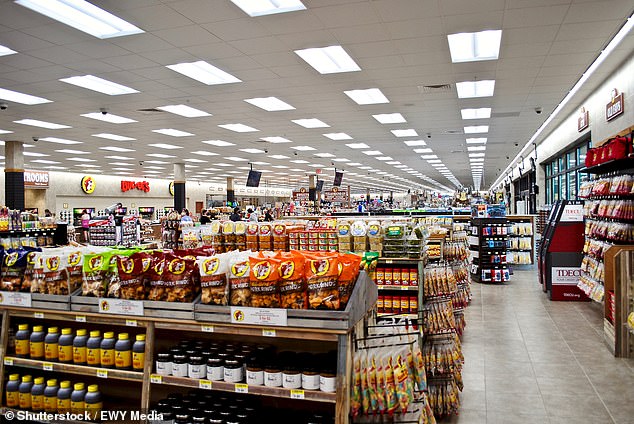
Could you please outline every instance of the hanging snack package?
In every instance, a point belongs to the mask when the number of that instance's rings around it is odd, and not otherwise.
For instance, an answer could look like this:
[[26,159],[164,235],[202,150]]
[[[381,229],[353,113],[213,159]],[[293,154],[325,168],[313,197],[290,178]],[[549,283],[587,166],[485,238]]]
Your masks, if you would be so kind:
[[309,304],[310,309],[340,310],[339,290],[337,282],[339,274],[339,255],[336,253],[311,253],[303,254],[306,258],[305,267],[305,272]]
[[352,391],[350,399],[351,410],[351,414],[353,418],[358,416],[360,414],[362,407],[361,390],[362,392],[361,381],[361,362],[358,351],[357,355],[354,359],[353,368],[353,374]]
[[39,293],[43,294],[46,293],[46,284],[44,280],[43,261],[42,252],[36,252],[33,261],[34,261],[32,279],[30,289],[31,293]]
[[211,225],[204,225],[200,227],[200,234],[201,242],[203,247],[212,247],[212,236],[213,238],[212,232]]
[[56,253],[44,253],[42,257],[43,265],[44,281],[46,285],[46,293],[54,295],[69,295],[69,287],[67,267],[67,257],[61,250]]
[[42,279],[41,266],[38,271],[37,262],[39,262],[39,258],[41,255],[41,249],[37,248],[33,249],[27,253],[26,258],[27,265],[24,271],[24,275],[21,286],[21,291],[26,292],[32,292],[32,288],[34,284],[38,285],[40,280]]
[[0,281],[0,290],[7,291],[20,291],[24,272],[27,266],[27,256],[29,251],[22,247],[16,249],[12,248],[7,250],[2,261],[2,277]]
[[391,416],[396,410],[398,405],[398,401],[395,382],[394,375],[394,371],[392,361],[392,357],[388,355],[384,362],[385,379],[386,395],[386,399],[387,413]]
[[268,250],[273,250],[273,238],[272,225],[268,223],[263,223],[259,225],[259,235],[258,237],[259,249],[263,251]]
[[258,251],[258,239],[259,227],[257,223],[253,222],[249,222],[246,227],[246,233],[245,237],[246,243],[246,250]]
[[250,267],[250,272],[249,285],[251,293],[251,297],[250,306],[254,307],[269,308],[280,308],[280,297],[278,287],[280,260],[270,255],[261,255],[254,255],[249,257]]
[[227,252],[235,250],[236,246],[235,223],[232,221],[227,221],[222,224],[222,233],[224,240],[224,244],[225,252]]
[[273,250],[278,251],[288,251],[289,247],[289,237],[287,233],[286,225],[283,223],[275,223],[273,226]]
[[210,225],[211,242],[210,246],[214,249],[215,253],[221,253],[225,252],[224,239],[222,232],[222,226],[220,220],[214,220]]
[[119,276],[118,263],[118,259],[123,256],[128,257],[137,251],[135,250],[127,249],[121,248],[123,249],[115,249],[109,261],[106,277],[107,283],[107,297],[117,298],[121,298],[121,281]]
[[359,273],[360,266],[362,258],[360,256],[353,254],[345,254],[339,256],[339,270],[338,285],[341,309],[345,309],[352,292]]
[[119,279],[120,293],[120,298],[124,299],[141,300],[145,299],[145,275],[149,270],[152,263],[152,256],[146,252],[136,252],[129,256],[117,256],[117,266]]
[[197,262],[200,273],[200,283],[202,292],[201,301],[203,304],[224,305],[228,305],[228,281],[227,279],[228,265],[230,254],[225,253],[212,256],[198,256]]
[[230,306],[249,306],[251,301],[251,293],[249,284],[250,272],[249,252],[232,252],[229,261],[229,270],[228,274],[230,291]]
[[242,251],[247,250],[246,243],[246,233],[247,225],[244,221],[235,222],[234,232],[235,236],[235,246],[236,250]]
[[70,288],[70,292],[73,292],[82,285],[83,267],[83,261],[84,249],[78,248],[71,248],[63,250],[67,258],[67,268]]
[[299,252],[293,251],[291,252],[278,252],[276,256],[280,259],[279,272],[279,286],[281,307],[288,309],[307,309],[308,305],[304,266],[305,258]]
[[187,227],[182,230],[183,249],[194,249],[199,247],[199,229],[194,227]]
[[107,274],[111,257],[112,257],[112,252],[108,251],[96,253],[91,253],[83,255],[83,264],[82,269],[83,273],[82,278],[82,295],[84,296],[105,297],[107,288]]
[[182,302],[193,302],[196,293],[196,289],[194,280],[195,264],[195,260],[189,258],[179,257],[169,253],[165,253],[162,261],[155,262],[154,271],[160,278],[152,282],[148,299],[155,301]]

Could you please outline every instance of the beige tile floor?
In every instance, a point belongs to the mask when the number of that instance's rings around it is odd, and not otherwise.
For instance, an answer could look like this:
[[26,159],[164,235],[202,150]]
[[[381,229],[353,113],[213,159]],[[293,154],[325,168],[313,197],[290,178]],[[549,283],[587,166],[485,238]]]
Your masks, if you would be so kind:
[[551,423],[556,424],[634,424],[634,360],[616,359],[610,354],[602,339],[602,306],[595,303],[579,302],[551,302],[537,282],[537,272],[534,267],[515,271],[511,282],[501,285],[472,283],[473,300],[466,312],[467,325],[463,339],[465,365],[463,370],[464,390],[461,397],[462,407],[459,415],[440,421],[444,423],[477,424]]

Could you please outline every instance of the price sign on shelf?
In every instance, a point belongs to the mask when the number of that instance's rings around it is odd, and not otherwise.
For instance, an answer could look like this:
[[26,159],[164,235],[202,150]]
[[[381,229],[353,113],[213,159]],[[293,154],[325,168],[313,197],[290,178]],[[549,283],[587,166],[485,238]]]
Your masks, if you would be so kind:
[[266,337],[276,337],[276,330],[274,329],[263,329],[262,331],[262,335]]
[[231,306],[231,323],[236,324],[246,324],[272,326],[287,326],[287,309],[260,308],[244,307]]
[[86,323],[86,316],[82,315],[78,315],[75,317],[75,321],[78,322]]
[[290,398],[293,399],[305,399],[305,394],[304,390],[294,389],[290,391]]
[[157,374],[151,374],[150,378],[150,382],[156,384],[162,384],[162,376]]
[[108,370],[104,369],[100,369],[96,371],[96,376],[99,378],[108,378]]
[[99,298],[98,301],[99,309],[99,313],[106,314],[130,315],[137,316],[143,316],[144,312],[143,305],[143,301],[111,298]]
[[3,361],[4,365],[11,366],[14,364],[13,358],[11,358],[5,357]]
[[127,319],[126,322],[126,326],[137,327],[138,323],[137,320],[129,319]]
[[248,385],[246,384],[237,383],[236,385],[235,383],[235,392],[238,393],[248,393]]
[[45,362],[42,365],[43,370],[46,371],[53,371],[53,363]]
[[0,295],[0,305],[12,306],[25,307],[31,307],[31,293],[11,292],[2,292]]
[[199,387],[200,389],[211,390],[212,388],[212,383],[210,380],[202,379],[200,380],[199,381]]
[[202,332],[206,332],[213,333],[214,331],[214,326],[212,325],[203,325],[201,326],[201,330]]
[[44,313],[42,312],[35,312],[34,314],[34,318],[39,319],[44,319]]

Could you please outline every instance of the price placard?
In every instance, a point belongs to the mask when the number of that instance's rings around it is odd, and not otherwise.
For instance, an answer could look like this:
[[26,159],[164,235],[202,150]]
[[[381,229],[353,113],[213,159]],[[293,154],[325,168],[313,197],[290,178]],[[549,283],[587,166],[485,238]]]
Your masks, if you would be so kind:
[[78,315],[74,317],[76,322],[80,322],[85,323],[86,321],[86,316],[82,315]]
[[108,378],[108,370],[104,369],[100,369],[96,371],[96,376],[99,378]]
[[4,365],[11,366],[14,364],[13,358],[5,357],[3,361]]
[[44,371],[53,371],[53,363],[45,362],[42,365]]
[[386,259],[385,262],[387,264],[392,264],[393,262],[393,260],[391,259]]
[[42,312],[35,312],[34,314],[34,318],[39,319],[44,319],[44,313]]
[[201,331],[204,332],[213,333],[214,331],[214,326],[212,325],[201,325]]
[[401,290],[407,291],[410,290],[410,286],[401,286]]
[[212,388],[212,383],[210,380],[202,379],[200,380],[199,381],[199,387],[200,389],[211,390]]
[[137,327],[138,323],[137,320],[133,320],[129,319],[127,320],[126,321],[126,326]]
[[99,298],[98,301],[99,309],[99,313],[108,314],[143,316],[144,312],[143,301],[111,298]]
[[4,292],[0,292],[0,305],[12,306],[25,307],[31,307],[31,293],[13,292],[6,292],[2,291]]
[[274,329],[263,329],[262,331],[262,335],[266,337],[276,337],[276,330]]
[[287,309],[260,308],[242,307],[231,306],[231,323],[236,324],[246,324],[272,326],[287,326]]
[[292,389],[290,392],[290,398],[293,399],[305,399],[305,395],[304,390],[298,389]]
[[162,376],[157,374],[151,374],[150,377],[150,382],[156,384],[162,384]]
[[238,383],[236,384],[235,385],[235,392],[238,393],[248,393],[248,384]]

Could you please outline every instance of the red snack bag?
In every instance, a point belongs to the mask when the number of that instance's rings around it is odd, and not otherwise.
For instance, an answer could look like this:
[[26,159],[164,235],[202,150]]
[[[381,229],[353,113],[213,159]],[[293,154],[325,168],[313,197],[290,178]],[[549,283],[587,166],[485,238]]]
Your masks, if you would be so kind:
[[250,306],[255,307],[280,308],[280,299],[278,287],[280,260],[270,255],[261,254],[249,257],[250,267],[249,287],[251,292],[251,297]]
[[151,267],[152,262],[152,258],[150,254],[143,252],[137,252],[129,256],[117,256],[117,266],[119,278],[120,294],[120,298],[127,299],[141,300],[145,299],[145,275]]
[[150,282],[150,292],[148,296],[149,300],[157,301],[180,302],[192,302],[196,291],[193,276],[195,269],[195,261],[189,258],[178,257],[171,254],[164,254],[164,260],[154,261],[154,273],[160,278]]
[[304,270],[305,257],[298,252],[294,251],[292,252],[278,252],[277,256],[280,260],[279,273],[279,286],[281,307],[289,309],[308,309],[308,303],[305,277]]

